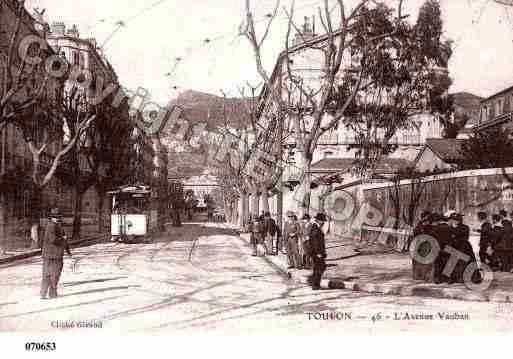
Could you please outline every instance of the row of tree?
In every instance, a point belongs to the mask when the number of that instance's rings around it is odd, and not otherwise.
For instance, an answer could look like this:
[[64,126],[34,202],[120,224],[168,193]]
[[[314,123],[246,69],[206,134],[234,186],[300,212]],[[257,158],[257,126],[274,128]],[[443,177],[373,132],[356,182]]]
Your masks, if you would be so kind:
[[[29,206],[33,240],[37,240],[39,220],[42,214],[42,194],[54,177],[58,177],[63,184],[74,190],[74,213],[73,236],[78,238],[80,231],[83,194],[91,187],[95,187],[100,198],[98,212],[99,226],[102,227],[103,199],[107,190],[126,181],[134,172],[137,157],[134,149],[132,136],[133,126],[129,120],[128,105],[126,101],[116,107],[110,106],[112,98],[108,98],[97,104],[90,103],[91,89],[63,80],[69,77],[53,78],[46,71],[44,62],[37,64],[30,63],[28,59],[18,56],[18,47],[22,38],[24,19],[27,15],[23,1],[17,1],[16,18],[9,32],[9,47],[1,51],[0,128],[3,134],[6,127],[13,128],[14,135],[18,134],[23,143],[29,150],[31,156],[29,168],[9,168],[3,163],[0,179],[0,236],[5,239],[6,221],[6,192],[14,186],[24,186],[30,193]],[[44,49],[37,45],[30,48],[31,56],[45,59],[54,54],[50,48]],[[5,146],[6,136],[3,140]]]
[[[395,149],[389,142],[398,130],[418,127],[413,118],[418,113],[429,112],[438,116],[448,125],[452,109],[452,99],[446,94],[451,82],[446,66],[452,53],[452,42],[442,38],[443,28],[440,6],[438,0],[426,0],[415,23],[410,22],[408,16],[403,14],[402,1],[397,1],[397,7],[393,8],[381,2],[359,0],[350,10],[343,0],[337,0],[335,8],[326,0],[318,12],[325,35],[319,42],[306,37],[294,22],[294,0],[289,9],[282,8],[289,20],[284,40],[285,48],[272,72],[264,68],[263,51],[274,21],[278,16],[281,4],[278,0],[273,12],[268,15],[259,36],[250,0],[245,0],[245,19],[240,33],[247,38],[254,53],[256,68],[263,84],[259,97],[246,98],[245,127],[231,130],[240,139],[239,154],[232,152],[230,156],[238,156],[237,161],[223,161],[219,174],[226,189],[227,198],[236,198],[247,193],[260,193],[265,196],[276,184],[281,175],[282,168],[273,164],[286,161],[283,145],[287,139],[292,139],[302,157],[301,170],[301,205],[304,213],[310,212],[311,181],[310,171],[314,153],[318,147],[320,137],[342,125],[356,134],[357,161],[354,167],[359,174],[371,174],[381,158]],[[301,65],[295,65],[297,51],[318,52],[322,60],[318,64],[319,75],[313,80],[311,74],[302,72]],[[246,170],[255,159],[264,163],[271,162],[270,171],[263,176],[250,175]],[[303,49],[290,48],[290,38],[293,31],[303,38]],[[268,209],[267,198],[263,197],[264,211]]]

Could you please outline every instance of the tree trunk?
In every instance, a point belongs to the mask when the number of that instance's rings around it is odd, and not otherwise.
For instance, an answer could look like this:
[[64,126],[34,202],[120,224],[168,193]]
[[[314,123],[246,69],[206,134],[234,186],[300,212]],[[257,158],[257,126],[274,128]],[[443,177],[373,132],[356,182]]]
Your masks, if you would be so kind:
[[301,185],[301,192],[300,190],[301,195],[300,199],[301,203],[300,202],[302,212],[301,215],[309,214],[310,209],[311,191],[312,193],[311,184],[311,179],[312,177],[310,171],[312,159],[310,158],[303,157],[303,161],[304,161],[303,165],[304,173]]
[[244,226],[244,220],[245,216],[244,211],[244,200],[245,194],[243,193],[241,193],[239,198],[238,201],[238,214],[237,223],[238,227],[242,229]]
[[104,229],[104,213],[103,211],[104,209],[105,191],[97,189],[97,195],[98,199],[97,208],[97,217],[98,231],[99,233],[103,233]]
[[259,194],[257,189],[253,189],[251,195],[251,206],[250,211],[253,219],[258,216],[259,216]]
[[31,238],[32,244],[31,244],[35,249],[39,244],[39,232],[41,213],[42,190],[38,185],[33,185],[31,192],[31,197],[29,202],[30,204],[30,214]]
[[79,240],[80,238],[81,231],[82,209],[82,203],[84,192],[82,189],[77,186],[74,189],[74,202],[73,217],[72,240]]
[[267,188],[266,190],[265,185],[263,189],[262,187],[262,191],[261,200],[262,206],[261,210],[265,212],[269,212],[269,198]]

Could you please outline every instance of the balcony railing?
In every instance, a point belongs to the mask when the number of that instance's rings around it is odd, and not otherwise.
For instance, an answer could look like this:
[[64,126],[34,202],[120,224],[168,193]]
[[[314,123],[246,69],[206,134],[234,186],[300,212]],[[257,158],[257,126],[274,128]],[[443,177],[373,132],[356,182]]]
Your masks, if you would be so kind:
[[334,132],[330,133],[326,133],[319,137],[319,139],[318,144],[323,145],[335,145],[339,143],[338,140],[338,133]]
[[300,182],[301,178],[302,170],[294,165],[290,165],[285,168],[283,174],[283,181],[286,182]]

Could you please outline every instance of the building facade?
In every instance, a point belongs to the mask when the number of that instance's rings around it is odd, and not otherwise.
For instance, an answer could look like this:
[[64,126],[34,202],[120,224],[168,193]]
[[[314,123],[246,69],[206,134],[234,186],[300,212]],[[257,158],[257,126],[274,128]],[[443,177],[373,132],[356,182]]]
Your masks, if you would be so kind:
[[[271,88],[285,88],[290,76],[302,79],[302,85],[313,93],[321,94],[320,88],[324,74],[325,54],[319,48],[327,39],[326,35],[317,35],[313,24],[306,18],[300,33],[296,34],[289,47],[280,54],[271,77],[271,83],[261,95],[260,123],[266,129],[275,117],[274,99]],[[300,147],[296,143],[292,121],[289,117],[284,119],[285,125],[284,157],[285,163],[281,181],[276,188],[268,188],[253,190],[248,199],[243,196],[240,200],[239,209],[249,207],[243,202],[264,203],[269,197],[269,208],[279,217],[288,210],[299,211],[303,200],[298,194],[297,187],[302,181],[301,177],[305,167]],[[356,151],[353,146],[357,144],[356,133],[340,121],[337,127],[324,133],[319,139],[313,155],[311,166],[312,182],[319,182],[313,191],[310,200],[313,210],[318,207],[320,195],[332,185],[324,183],[316,180],[320,177],[331,176],[341,172],[350,172],[351,164],[356,159]],[[411,126],[407,129],[399,129],[389,142],[396,145],[396,150],[388,156],[394,164],[402,164],[389,169],[393,172],[407,163],[412,164],[428,138],[442,138],[444,129],[441,119],[436,115],[426,112],[412,116]],[[301,105],[300,91],[282,90],[282,98]],[[346,166],[327,169],[321,174],[318,170],[322,163],[328,159],[346,164]],[[345,67],[358,67],[359,58],[349,56],[342,60]],[[347,174],[339,180],[345,184],[353,182],[359,179]],[[320,127],[325,127],[333,117],[327,112]],[[305,116],[305,128],[309,128],[312,121]],[[262,205],[256,206],[249,205],[250,212],[254,212],[254,208],[262,208]]]
[[[2,230],[1,236],[14,237],[20,235],[27,236],[27,229],[30,225],[29,217],[31,213],[32,201],[32,182],[29,176],[33,167],[33,156],[27,145],[26,138],[20,129],[11,122],[0,125],[0,226]],[[21,41],[29,36],[40,38],[44,41],[49,27],[40,21],[39,13],[34,16],[23,8],[20,15],[18,11],[19,2],[12,0],[7,0],[0,3],[0,21],[2,28],[0,35],[0,62],[3,69],[4,62],[9,55],[9,50],[18,19],[20,24],[19,33],[15,39],[13,65],[18,69],[21,63],[21,58],[17,56]],[[42,80],[47,76],[44,72],[44,66],[39,66],[34,74],[35,78],[32,85],[28,82],[13,96],[12,100],[19,103],[29,99],[26,90],[33,85],[38,86],[44,83],[46,95],[49,100],[55,100],[55,96],[63,87],[63,80],[50,76],[45,84]],[[52,179],[41,196],[41,208],[43,213],[51,206],[55,204],[60,185],[58,180]],[[40,157],[40,168],[44,171],[49,169],[53,159],[60,149],[62,144],[60,140],[56,139],[45,148]],[[38,125],[34,120],[32,136],[38,136],[51,130]],[[55,54],[49,45],[45,49],[40,51],[39,56],[44,61]],[[28,111],[35,111],[25,114],[20,114],[20,120],[24,122],[24,116],[35,116],[38,110],[38,105]],[[0,80],[0,86],[4,86],[3,76]]]

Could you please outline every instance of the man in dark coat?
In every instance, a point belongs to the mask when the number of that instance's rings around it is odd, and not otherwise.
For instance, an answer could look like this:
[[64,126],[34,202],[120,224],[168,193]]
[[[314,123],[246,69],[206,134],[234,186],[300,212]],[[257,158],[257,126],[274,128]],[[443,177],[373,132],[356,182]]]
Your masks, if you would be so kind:
[[[419,262],[412,258],[412,275],[414,280],[432,281],[433,277],[433,264],[424,264]],[[428,211],[424,211],[421,215],[420,221],[417,224],[413,231],[414,239],[418,236],[425,235],[431,235],[433,228],[432,223],[432,214]],[[431,248],[430,244],[427,242],[422,242],[419,247],[415,249],[416,254],[422,257],[424,257],[430,252]]]
[[443,271],[450,257],[449,253],[445,252],[445,247],[451,243],[453,235],[453,231],[451,227],[447,224],[448,219],[444,216],[440,215],[435,215],[433,219],[434,227],[432,232],[432,236],[437,240],[440,250],[440,251],[434,262],[434,273],[433,277],[434,283],[439,284],[445,282],[449,282],[450,278],[444,275]]
[[463,215],[459,213],[456,213],[451,216],[450,221],[453,228],[453,236],[451,246],[455,249],[469,257],[468,261],[458,260],[458,261],[451,275],[450,283],[463,283],[463,275],[466,268],[470,263],[476,262],[476,258],[472,246],[469,241],[470,228],[463,223]]
[[318,213],[313,220],[315,220],[310,229],[310,255],[312,259],[313,263],[313,270],[311,278],[311,284],[313,290],[318,290],[321,288],[320,285],[321,279],[326,267],[325,258],[326,260],[326,253],[324,233],[321,229],[326,221],[326,216],[322,213]]
[[490,264],[491,257],[488,253],[491,246],[492,238],[491,240],[492,234],[492,227],[490,223],[487,219],[488,215],[486,212],[481,211],[476,214],[480,223],[480,227],[476,231],[480,233],[479,251],[479,255],[481,263]]
[[496,245],[496,250],[500,261],[500,265],[501,271],[506,272],[510,272],[513,267],[513,229],[512,222],[505,218],[502,222],[503,229],[502,236],[498,241]]
[[491,238],[490,245],[491,243],[490,268],[494,271],[498,271],[500,268],[500,261],[499,252],[497,249],[497,245],[502,239],[504,234],[504,230],[501,222],[503,218],[498,214],[493,214],[492,217],[492,223]]
[[[281,232],[275,221],[271,216],[270,212],[266,212],[264,215],[263,228],[264,226],[264,235],[267,241],[267,247],[270,252],[269,254],[274,255],[278,255],[278,245],[279,237],[281,236]],[[276,251],[273,249],[275,248],[274,244],[276,241]]]
[[62,272],[64,251],[66,251],[70,257],[71,254],[65,233],[61,225],[61,216],[58,209],[52,209],[50,213],[48,224],[46,226],[44,236],[41,245],[42,251],[43,265],[41,290],[40,294],[42,299],[47,299],[47,293],[50,298],[57,298],[57,287]]

